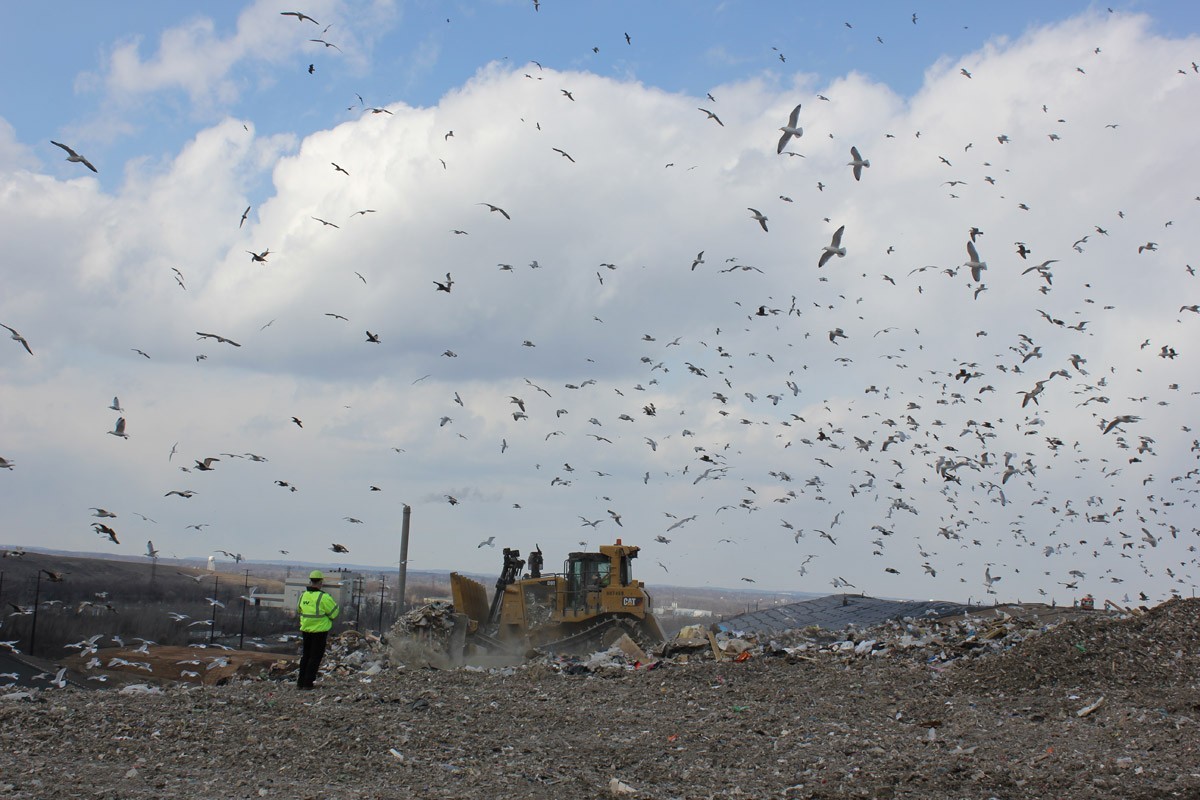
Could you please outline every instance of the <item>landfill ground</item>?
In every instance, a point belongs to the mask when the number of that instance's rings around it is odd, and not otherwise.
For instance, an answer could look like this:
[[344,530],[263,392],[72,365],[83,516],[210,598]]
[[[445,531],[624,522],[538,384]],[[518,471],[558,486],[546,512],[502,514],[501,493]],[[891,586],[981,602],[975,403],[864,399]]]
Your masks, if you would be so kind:
[[223,685],[139,684],[97,692],[70,688],[13,692],[0,701],[0,797],[9,798],[585,798],[1143,798],[1200,798],[1200,600],[1175,600],[1134,614],[1069,616],[1052,627],[1020,614],[891,624],[847,634],[803,630],[769,640],[698,636],[645,663],[616,650],[584,659],[543,658],[515,668],[437,670],[398,662],[394,650],[360,641],[345,642],[326,657],[330,672],[313,692],[299,692],[285,677],[235,676]]

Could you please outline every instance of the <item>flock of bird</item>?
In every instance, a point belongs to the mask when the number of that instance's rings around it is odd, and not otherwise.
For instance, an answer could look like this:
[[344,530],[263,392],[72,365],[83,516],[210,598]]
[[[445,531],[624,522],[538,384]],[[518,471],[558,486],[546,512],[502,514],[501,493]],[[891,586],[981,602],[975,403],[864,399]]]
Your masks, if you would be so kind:
[[[1160,385],[1155,360],[1185,364],[1196,323],[1181,318],[1177,342],[1142,341],[1136,368],[1099,362],[1088,341],[1101,326],[1119,327],[1120,297],[1096,298],[1087,255],[1119,224],[1170,231],[1170,221],[1130,220],[1115,207],[1080,239],[1027,236],[1003,259],[987,235],[986,218],[968,230],[943,231],[968,258],[959,264],[900,266],[893,245],[874,253],[849,249],[864,227],[827,218],[829,243],[804,245],[797,265],[753,264],[732,253],[717,270],[706,261],[722,242],[660,269],[677,271],[681,298],[687,298],[689,277],[728,281],[723,316],[694,323],[678,337],[647,317],[643,329],[606,330],[599,301],[587,332],[561,331],[565,339],[591,338],[612,348],[604,370],[590,357],[572,369],[596,371],[584,378],[500,380],[473,399],[469,376],[445,371],[445,407],[428,421],[432,436],[458,459],[507,459],[492,478],[497,484],[517,473],[533,499],[510,503],[516,515],[502,524],[519,530],[523,514],[561,508],[556,492],[574,492],[573,514],[555,514],[554,525],[607,530],[646,545],[667,579],[671,560],[690,550],[731,548],[724,561],[740,572],[709,579],[754,582],[755,563],[764,553],[794,562],[798,588],[833,587],[894,595],[888,583],[915,566],[924,580],[950,572],[970,591],[994,594],[1003,576],[1022,568],[991,551],[1023,553],[1020,564],[1043,563],[1041,595],[1083,587],[1142,598],[1189,590],[1195,583],[1200,444],[1187,424],[1168,441],[1140,434],[1137,427],[1170,402],[1195,405],[1195,375],[1184,366]],[[870,191],[872,161],[905,158],[890,134],[847,147],[839,191]],[[965,183],[1002,183],[1006,154],[1029,145],[1003,132],[979,131],[978,140],[995,138],[988,161],[947,181],[957,201]],[[178,442],[163,459],[169,470],[197,474],[270,459],[253,453],[196,454],[190,467],[174,463]],[[455,302],[468,283],[488,280],[478,268],[466,267],[425,281],[428,302]],[[803,101],[786,114],[772,158],[790,164],[806,141]],[[1028,315],[1017,320],[991,318],[986,293],[998,286],[1029,295]],[[658,497],[663,516],[626,527],[621,503],[640,485]],[[726,134],[734,121],[710,92],[696,136]],[[925,347],[940,316],[947,331],[971,354],[996,341],[987,356],[949,357],[947,347]],[[784,267],[795,274],[790,300],[777,299],[750,280]],[[817,215],[846,212],[821,206],[829,176],[800,201],[780,194],[778,216],[804,204]],[[430,498],[457,507],[484,501],[492,492],[483,484],[434,493]],[[458,420],[478,417],[506,395],[509,402],[487,433],[462,433]],[[631,268],[596,257],[595,291],[610,290]],[[862,294],[885,283],[896,289],[896,303],[873,304],[877,317],[864,318]],[[95,506],[95,533],[120,546],[115,513]],[[119,415],[109,435],[126,441],[138,432],[116,396],[109,409]],[[521,209],[473,199],[499,226],[513,223]],[[523,269],[501,260],[499,273],[534,278],[554,258],[540,256]],[[751,206],[749,219],[764,236],[780,236],[782,223]],[[355,532],[327,545],[333,556],[347,555],[371,534]],[[1058,147],[1068,128],[1043,108],[1031,112],[1056,128],[1047,146]],[[198,341],[235,348],[252,347],[222,334],[195,330]],[[507,369],[516,371],[535,337],[516,342]],[[247,250],[254,268],[274,265],[272,248]],[[215,534],[212,550],[240,563],[240,551]],[[815,385],[805,376],[814,361],[836,385]],[[454,130],[444,134],[443,172],[453,166]],[[558,102],[587,104],[579,89],[557,88]],[[337,180],[355,180],[353,161],[332,162]],[[403,112],[365,106],[363,110],[403,126]],[[1154,258],[1160,244],[1150,241],[1121,257]],[[340,522],[357,527],[372,515],[348,507]],[[24,335],[4,325],[27,358],[37,356]],[[238,205],[229,215],[241,230],[254,207]],[[98,168],[67,145],[51,142],[93,173]],[[163,493],[184,502],[203,493],[188,486]],[[294,494],[299,488],[285,475],[262,479]],[[1165,474],[1153,468],[1161,447],[1176,468]],[[325,234],[338,235],[340,224],[309,214]],[[361,344],[389,345],[382,332],[367,330]],[[1075,308],[1043,311],[1062,292]],[[282,414],[278,422],[308,432],[301,417]],[[554,146],[567,170],[581,160]],[[766,517],[778,518],[775,535],[760,532]],[[1033,250],[1057,256],[1027,267]],[[350,324],[349,315],[326,311],[330,323]],[[1173,548],[1170,567],[1157,557],[1159,546]],[[980,70],[962,68],[962,80],[982,81]],[[320,24],[303,12],[286,11],[300,23]],[[387,215],[386,209],[368,208],[347,216]],[[1161,313],[1174,314],[1179,298],[1168,297]],[[558,76],[537,64],[536,81]],[[174,268],[175,283],[186,293],[184,272]],[[0,456],[0,469],[13,470],[18,462]],[[159,550],[148,540],[145,556],[158,559]],[[447,347],[441,354],[448,364],[460,354]],[[1189,265],[1168,268],[1195,277]],[[382,479],[362,491],[381,493]],[[157,522],[141,514],[140,530]],[[342,48],[315,37],[323,50]],[[1200,314],[1195,303],[1176,312]],[[519,124],[496,117],[488,125]],[[704,394],[702,406],[683,401]]]

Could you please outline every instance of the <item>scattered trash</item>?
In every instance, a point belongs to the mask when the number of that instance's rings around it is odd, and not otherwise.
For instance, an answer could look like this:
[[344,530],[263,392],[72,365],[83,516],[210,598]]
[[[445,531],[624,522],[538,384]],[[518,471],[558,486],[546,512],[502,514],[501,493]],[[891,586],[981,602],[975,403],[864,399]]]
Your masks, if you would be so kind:
[[161,688],[147,684],[130,684],[119,690],[119,694],[126,695],[133,695],[137,694],[146,695],[155,695],[164,694]]
[[617,796],[635,794],[637,790],[616,778],[612,778],[609,783],[609,791],[613,796]]
[[639,646],[627,634],[624,634],[614,643],[613,647],[621,651],[626,657],[639,664],[647,664],[650,660],[645,651]]
[[1098,700],[1081,709],[1076,712],[1076,716],[1081,718],[1089,715],[1103,706],[1105,702],[1105,697],[1101,696]]

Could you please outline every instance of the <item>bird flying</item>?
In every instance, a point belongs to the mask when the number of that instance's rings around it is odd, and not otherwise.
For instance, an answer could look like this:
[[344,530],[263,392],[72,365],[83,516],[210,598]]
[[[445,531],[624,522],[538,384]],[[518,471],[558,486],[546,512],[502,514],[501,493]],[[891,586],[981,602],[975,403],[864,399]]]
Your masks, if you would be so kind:
[[67,145],[51,140],[52,144],[57,146],[68,153],[66,160],[73,163],[81,163],[93,172],[98,174],[98,171],[86,158],[79,154]]
[[777,154],[782,154],[786,146],[792,137],[799,137],[803,135],[803,128],[798,126],[798,117],[802,106],[798,103],[792,111],[787,124],[779,129],[783,133],[778,142],[777,149]]
[[840,245],[845,226],[843,225],[836,230],[833,235],[830,244],[822,248],[822,253],[819,259],[818,268],[822,267],[835,255],[840,258],[846,256],[846,248]]

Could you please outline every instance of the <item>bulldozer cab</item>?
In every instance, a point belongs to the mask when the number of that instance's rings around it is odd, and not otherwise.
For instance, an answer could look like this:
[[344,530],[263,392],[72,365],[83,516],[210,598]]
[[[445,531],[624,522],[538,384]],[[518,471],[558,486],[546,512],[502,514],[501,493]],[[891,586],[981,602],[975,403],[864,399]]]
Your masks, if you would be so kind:
[[[566,562],[563,573],[566,578],[566,587],[565,610],[579,614],[591,615],[601,610],[601,592],[610,586],[612,579],[612,559],[601,553],[572,553]],[[621,559],[627,563],[628,557]]]
[[648,612],[648,596],[640,582],[633,579],[632,562],[640,549],[635,546],[625,546],[618,539],[616,545],[601,545],[598,552],[576,552],[570,554],[564,566],[563,579],[562,617],[564,621],[579,621],[607,614],[630,614],[641,617]]

